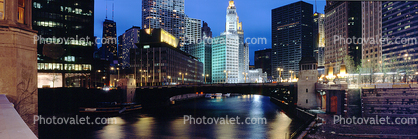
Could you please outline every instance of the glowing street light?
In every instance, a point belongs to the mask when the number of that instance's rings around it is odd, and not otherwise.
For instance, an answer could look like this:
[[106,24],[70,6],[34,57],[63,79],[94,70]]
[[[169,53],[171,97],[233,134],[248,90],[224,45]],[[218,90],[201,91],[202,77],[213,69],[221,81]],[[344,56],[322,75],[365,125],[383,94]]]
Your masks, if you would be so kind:
[[206,77],[210,76],[208,75],[210,74],[206,74],[206,76],[203,74],[201,75],[204,76],[205,80],[205,84],[207,84],[207,82]]
[[184,75],[187,75],[187,73],[184,73],[184,74],[180,72],[179,74],[182,76],[182,84],[184,84]]
[[245,81],[246,84],[246,81],[248,73],[243,72]]
[[278,82],[281,82],[281,72],[285,69],[279,68],[276,70],[280,73],[279,74]]
[[230,73],[230,71],[224,70],[224,73],[226,73],[226,79],[225,83],[228,83],[228,73]]
[[289,73],[291,73],[291,76],[290,81],[292,81],[293,77],[293,75],[294,71],[290,70]]

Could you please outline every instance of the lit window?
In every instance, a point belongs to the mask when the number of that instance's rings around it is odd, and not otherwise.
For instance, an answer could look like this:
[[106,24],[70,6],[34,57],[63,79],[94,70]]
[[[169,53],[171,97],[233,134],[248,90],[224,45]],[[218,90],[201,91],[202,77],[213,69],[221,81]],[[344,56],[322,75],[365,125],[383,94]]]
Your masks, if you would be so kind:
[[4,19],[4,0],[0,0],[0,19]]
[[25,4],[24,0],[18,0],[18,22],[23,24],[24,22],[24,16],[25,8]]

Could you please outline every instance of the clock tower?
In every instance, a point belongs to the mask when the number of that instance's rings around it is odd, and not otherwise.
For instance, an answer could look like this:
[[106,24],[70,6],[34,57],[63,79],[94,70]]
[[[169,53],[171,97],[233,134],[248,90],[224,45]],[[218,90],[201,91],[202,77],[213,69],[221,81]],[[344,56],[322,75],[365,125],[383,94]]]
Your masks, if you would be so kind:
[[233,0],[230,0],[229,3],[229,5],[227,9],[226,22],[226,31],[224,32],[229,33],[237,33],[237,29],[238,17],[236,10],[236,8]]

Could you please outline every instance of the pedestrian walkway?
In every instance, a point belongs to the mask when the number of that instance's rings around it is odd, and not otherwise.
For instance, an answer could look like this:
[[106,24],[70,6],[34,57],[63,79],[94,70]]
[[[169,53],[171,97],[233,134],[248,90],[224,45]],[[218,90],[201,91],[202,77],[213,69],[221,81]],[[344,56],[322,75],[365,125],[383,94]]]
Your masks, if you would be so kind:
[[9,102],[5,94],[0,94],[0,138],[3,139],[38,139],[35,135],[26,124],[22,119],[13,106],[13,104]]

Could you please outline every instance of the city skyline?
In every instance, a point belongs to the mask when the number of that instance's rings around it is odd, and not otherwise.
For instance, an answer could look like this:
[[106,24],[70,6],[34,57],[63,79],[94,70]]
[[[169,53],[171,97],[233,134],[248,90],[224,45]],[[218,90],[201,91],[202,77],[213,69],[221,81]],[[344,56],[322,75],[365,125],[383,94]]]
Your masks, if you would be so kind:
[[[298,1],[277,1],[269,0],[265,2],[255,2],[248,0],[241,0],[236,2],[236,6],[241,8],[237,9],[237,11],[240,15],[240,21],[244,23],[243,28],[245,31],[245,38],[257,38],[262,37],[267,39],[267,44],[249,44],[249,52],[250,64],[254,66],[254,51],[271,48],[271,10],[275,8],[287,5]],[[106,1],[107,3],[107,11],[108,19],[112,19],[112,3],[114,3],[114,20],[117,24],[117,36],[122,35],[125,31],[133,26],[142,26],[141,14],[142,1],[126,0],[113,1],[109,0],[97,0],[95,3],[95,8],[94,35],[98,37],[102,37],[102,24],[106,17]],[[229,0],[214,0],[210,1],[206,0],[202,0],[198,1],[185,1],[185,14],[192,18],[196,18],[208,23],[214,34],[219,34],[225,31],[225,9]],[[325,0],[317,0],[316,3],[317,11],[320,13],[324,13],[324,8],[326,3]],[[307,0],[303,1],[314,5],[314,13],[315,11],[315,0]],[[259,18],[262,20],[254,20],[254,18]],[[128,13],[138,13],[136,14],[126,14]],[[257,10],[248,10],[250,9],[259,9]],[[102,45],[98,45],[99,48]]]

